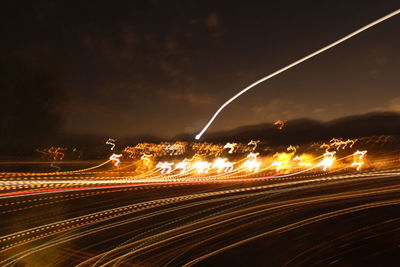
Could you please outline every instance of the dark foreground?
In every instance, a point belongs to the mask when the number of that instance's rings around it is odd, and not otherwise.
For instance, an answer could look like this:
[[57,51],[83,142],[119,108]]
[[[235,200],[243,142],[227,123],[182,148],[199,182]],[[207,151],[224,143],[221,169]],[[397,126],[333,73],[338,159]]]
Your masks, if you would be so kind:
[[[132,175],[128,172],[98,172],[31,177],[20,177],[2,174],[2,183],[5,194],[0,197],[1,212],[0,229],[0,266],[7,266],[130,266],[180,266],[184,265],[219,266],[400,266],[400,173],[397,169],[356,172],[310,173],[294,176],[257,179],[207,180],[151,182],[145,180],[141,183],[133,184],[126,182]],[[26,185],[26,180],[73,181],[70,185],[58,184],[44,186]],[[102,180],[121,180],[117,183],[88,184],[84,181]],[[21,185],[18,190],[10,188],[10,181],[19,181]],[[15,195],[16,191],[24,193]]]

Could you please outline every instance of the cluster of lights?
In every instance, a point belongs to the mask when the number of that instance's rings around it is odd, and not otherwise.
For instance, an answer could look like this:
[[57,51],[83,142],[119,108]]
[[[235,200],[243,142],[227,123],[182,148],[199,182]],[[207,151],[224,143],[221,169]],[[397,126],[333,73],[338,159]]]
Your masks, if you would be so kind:
[[[197,153],[190,159],[185,158],[184,160],[178,162],[164,161],[160,161],[153,165],[153,161],[157,157],[151,154],[143,153],[140,158],[141,163],[148,168],[155,166],[154,170],[159,172],[164,175],[175,174],[182,175],[191,173],[194,174],[207,174],[211,172],[219,174],[224,173],[231,173],[235,171],[259,172],[261,170],[273,169],[277,172],[282,172],[287,173],[294,168],[308,168],[312,169],[321,167],[324,172],[330,170],[336,161],[336,154],[339,149],[343,150],[347,147],[351,148],[358,139],[349,139],[345,140],[334,138],[327,143],[322,144],[319,148],[325,148],[325,153],[321,156],[322,160],[315,162],[317,158],[310,154],[296,154],[299,146],[290,146],[286,148],[287,152],[283,152],[274,154],[271,162],[267,164],[268,160],[260,161],[257,157],[261,154],[255,151],[260,141],[256,141],[252,140],[247,144],[251,151],[241,160],[234,162],[225,157],[216,157],[211,161],[204,160],[204,155]],[[350,166],[355,168],[359,172],[364,164],[364,158],[367,151],[361,151],[357,150],[353,155],[353,161]],[[235,154],[238,146],[242,146],[242,144],[232,143],[226,143],[225,146],[215,145],[224,150],[229,154]],[[115,167],[119,167],[121,163],[122,154],[112,154],[110,158]],[[198,143],[196,148],[203,149],[212,149],[213,145],[208,142],[202,145]],[[179,146],[170,145],[165,148],[173,154],[177,153]],[[176,142],[175,145],[183,145],[184,143]],[[260,168],[264,165],[264,169]]]

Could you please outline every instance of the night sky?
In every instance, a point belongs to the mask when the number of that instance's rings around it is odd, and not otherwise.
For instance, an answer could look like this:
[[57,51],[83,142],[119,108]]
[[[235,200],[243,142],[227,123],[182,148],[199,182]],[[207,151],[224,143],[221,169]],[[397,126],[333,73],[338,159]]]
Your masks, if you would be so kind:
[[[26,61],[54,66],[59,73],[58,85],[66,92],[67,101],[63,104],[64,128],[66,132],[105,134],[112,136],[147,134],[169,137],[181,133],[194,133],[199,130],[221,104],[238,91],[258,79],[298,59],[399,8],[399,0],[387,1],[280,1],[172,1],[54,1],[9,1],[1,6],[1,36],[0,53],[4,56],[20,58]],[[376,111],[400,111],[400,15],[376,26],[336,47],[254,88],[227,108],[211,127],[210,132],[245,125],[307,117],[320,120],[330,120],[339,117]]]

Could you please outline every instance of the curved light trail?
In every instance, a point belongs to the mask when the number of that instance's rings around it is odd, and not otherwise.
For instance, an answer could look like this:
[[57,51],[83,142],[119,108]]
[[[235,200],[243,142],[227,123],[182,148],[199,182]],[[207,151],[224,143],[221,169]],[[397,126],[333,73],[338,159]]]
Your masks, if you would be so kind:
[[399,9],[357,30],[334,42],[306,56],[280,69],[269,75],[262,78],[246,87],[224,103],[215,113],[202,130],[195,137],[196,140],[199,140],[204,133],[209,127],[223,109],[232,102],[246,92],[257,85],[285,71],[313,57],[341,43],[368,29],[400,13],[400,9]]
[[[194,151],[176,158],[153,157],[151,166],[143,170],[139,162],[121,161],[121,166],[130,167],[137,166],[131,170],[114,166],[95,171],[85,171],[93,168],[58,173],[34,172],[29,173],[7,172],[0,173],[0,203],[2,219],[0,223],[0,266],[22,265],[26,262],[42,265],[107,266],[120,265],[181,266],[203,261],[207,262],[209,257],[217,257],[220,253],[271,235],[282,235],[287,232],[295,232],[298,236],[311,232],[307,227],[318,228],[319,223],[333,225],[332,220],[349,221],[355,229],[369,224],[367,234],[373,233],[374,225],[385,225],[385,234],[396,231],[399,220],[394,220],[399,208],[400,179],[399,150],[395,150],[381,158],[361,144],[339,149],[329,146],[300,146],[290,153],[280,147],[278,153],[268,152],[252,152],[243,143],[238,143],[238,151],[228,156],[211,154],[203,155],[189,161],[184,172],[171,166],[178,166],[183,157],[190,158]],[[338,155],[325,170],[323,163],[327,152],[333,149]],[[160,161],[170,163],[172,171],[162,175],[162,168],[153,167]],[[374,216],[371,220],[353,220],[351,216],[361,212]],[[195,162],[204,162],[211,165],[207,172],[198,173]],[[297,255],[307,250],[301,247],[286,260],[303,261]],[[246,167],[247,161],[257,161],[261,167],[255,171]],[[311,244],[308,248],[322,246],[331,247],[326,243]],[[226,171],[224,163],[235,166]],[[303,165],[295,157],[303,157]],[[376,217],[379,221],[374,224],[370,223]],[[353,167],[355,161],[361,168]],[[390,207],[390,213],[383,210]],[[357,236],[354,242],[363,238]]]

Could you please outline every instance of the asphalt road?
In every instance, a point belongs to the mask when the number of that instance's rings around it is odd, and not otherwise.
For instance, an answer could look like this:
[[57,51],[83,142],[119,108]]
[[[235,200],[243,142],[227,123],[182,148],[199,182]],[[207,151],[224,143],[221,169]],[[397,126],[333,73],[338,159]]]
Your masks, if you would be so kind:
[[313,171],[294,175],[271,175],[263,172],[256,175],[176,177],[163,177],[158,174],[139,176],[129,171],[93,171],[40,174],[1,172],[0,266],[188,266],[192,265],[219,266],[400,266],[400,168],[382,169],[372,169],[356,172],[346,169],[330,172]]

